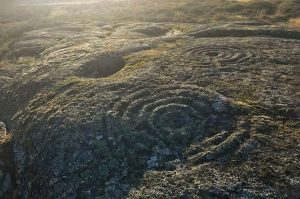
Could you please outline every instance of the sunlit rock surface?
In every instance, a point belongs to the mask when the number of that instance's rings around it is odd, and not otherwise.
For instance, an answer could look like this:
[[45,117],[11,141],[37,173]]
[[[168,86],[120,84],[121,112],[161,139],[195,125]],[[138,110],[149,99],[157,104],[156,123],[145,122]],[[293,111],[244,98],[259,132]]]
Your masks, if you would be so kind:
[[0,181],[3,185],[0,194],[7,192],[5,197],[32,198],[228,198],[300,198],[300,122],[300,79],[300,31],[288,30],[257,22],[239,22],[229,24],[200,25],[186,24],[106,24],[102,23],[86,24],[53,24],[25,33],[12,45],[11,49],[3,59],[9,60],[13,57],[32,57],[32,62],[0,68],[0,120],[4,121],[13,136],[4,147],[13,155],[5,158],[9,165],[0,165]]

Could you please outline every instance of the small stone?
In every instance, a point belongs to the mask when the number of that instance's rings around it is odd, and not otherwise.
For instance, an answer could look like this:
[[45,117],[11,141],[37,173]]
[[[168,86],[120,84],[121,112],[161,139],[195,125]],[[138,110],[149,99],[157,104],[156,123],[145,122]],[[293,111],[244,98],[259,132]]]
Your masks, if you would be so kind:
[[148,169],[154,169],[154,168],[159,166],[159,164],[157,162],[158,158],[156,156],[152,156],[154,157],[151,157],[151,159],[147,161],[148,165]]
[[157,157],[156,156],[152,156],[154,157],[151,157],[151,161],[155,161],[153,162],[157,161]]
[[227,111],[227,107],[223,104],[221,102],[217,102],[212,104],[215,110],[220,113],[223,112]]
[[211,160],[213,158],[212,155],[208,154],[207,156],[206,154],[206,159],[209,160]]
[[97,140],[100,140],[104,137],[101,135],[96,137]]
[[138,144],[135,144],[135,148],[139,150],[146,150],[147,148],[144,144],[140,143],[136,143]]
[[123,176],[127,176],[128,173],[127,170],[124,170],[122,173]]

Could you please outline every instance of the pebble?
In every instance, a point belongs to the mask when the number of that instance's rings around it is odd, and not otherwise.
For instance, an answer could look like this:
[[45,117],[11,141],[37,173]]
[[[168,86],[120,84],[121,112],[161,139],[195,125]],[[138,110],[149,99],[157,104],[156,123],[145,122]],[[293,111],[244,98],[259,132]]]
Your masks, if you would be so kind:
[[97,140],[100,140],[104,137],[101,135],[96,137]]

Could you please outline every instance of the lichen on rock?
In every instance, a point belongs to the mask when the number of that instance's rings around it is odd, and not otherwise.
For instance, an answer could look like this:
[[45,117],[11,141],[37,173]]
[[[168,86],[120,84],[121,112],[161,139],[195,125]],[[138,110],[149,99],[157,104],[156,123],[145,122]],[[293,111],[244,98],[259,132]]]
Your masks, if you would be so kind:
[[[81,23],[52,24],[50,28],[39,27],[24,34],[12,47],[12,51],[6,55],[6,59],[28,48],[34,50],[34,59],[29,63],[12,67],[1,68],[0,81],[0,118],[7,123],[8,133],[4,124],[0,122],[0,136],[6,136],[11,133],[13,137],[0,146],[7,153],[0,153],[0,176],[1,194],[15,195],[19,198],[205,198],[299,198],[299,121],[299,58],[300,52],[299,31],[291,31],[278,27],[249,22],[252,30],[247,30],[248,24],[241,22],[215,25],[143,23],[121,24],[87,24],[84,30]],[[182,26],[186,29],[179,34],[167,34]],[[48,45],[35,46],[37,40]]]

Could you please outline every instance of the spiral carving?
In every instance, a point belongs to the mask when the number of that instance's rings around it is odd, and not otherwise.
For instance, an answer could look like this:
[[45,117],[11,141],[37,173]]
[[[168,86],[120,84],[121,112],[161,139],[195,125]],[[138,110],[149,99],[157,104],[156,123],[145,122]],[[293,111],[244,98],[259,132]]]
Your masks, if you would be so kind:
[[204,66],[220,66],[237,65],[235,64],[244,65],[251,65],[251,64],[263,61],[261,57],[251,50],[243,47],[234,46],[218,45],[214,45],[210,46],[198,46],[190,48],[186,50],[188,57]]
[[[217,138],[221,132],[226,132],[222,139],[217,142],[213,142],[209,145],[210,151],[205,152],[206,156],[201,152],[201,157],[197,156],[200,162],[207,156],[209,160],[213,159],[222,154],[226,153],[222,147],[224,144],[231,149],[236,148],[242,140],[240,137],[244,138],[244,134],[236,133],[232,131],[237,119],[234,115],[239,111],[238,108],[231,104],[226,98],[219,94],[196,86],[186,85],[176,85],[174,86],[144,87],[128,91],[127,95],[115,104],[111,110],[107,112],[107,117],[111,117],[116,120],[120,120],[128,125],[133,132],[146,131],[150,137],[155,137],[170,146],[180,148],[180,152],[175,149],[176,153],[183,153],[183,149],[189,148],[194,143],[203,143],[204,140]],[[189,156],[193,156],[198,150],[190,150]],[[207,155],[211,153],[215,155]]]

